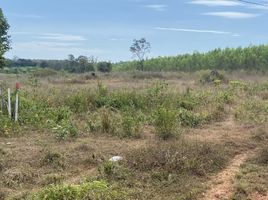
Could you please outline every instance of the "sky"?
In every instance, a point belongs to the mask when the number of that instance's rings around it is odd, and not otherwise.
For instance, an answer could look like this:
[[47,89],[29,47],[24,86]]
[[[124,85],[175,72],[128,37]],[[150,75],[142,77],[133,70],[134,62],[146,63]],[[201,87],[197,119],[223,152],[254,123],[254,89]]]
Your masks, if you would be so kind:
[[205,52],[216,48],[241,47],[268,43],[268,0],[248,0],[262,5],[249,4],[234,0],[0,0],[0,5],[10,25],[10,33],[12,40],[12,49],[5,56],[11,58],[17,57],[22,58],[45,59],[66,59],[69,54],[90,56],[94,56],[100,60],[116,62],[134,59],[129,49],[134,39],[146,38],[151,44],[151,51],[147,58],[162,56],[170,56],[198,51]]

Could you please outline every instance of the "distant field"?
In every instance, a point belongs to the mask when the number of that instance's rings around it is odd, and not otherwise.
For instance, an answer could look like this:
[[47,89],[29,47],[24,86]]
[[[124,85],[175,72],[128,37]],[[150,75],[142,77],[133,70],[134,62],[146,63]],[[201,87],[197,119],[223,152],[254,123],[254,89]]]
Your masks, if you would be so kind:
[[[256,200],[268,198],[268,89],[268,79],[266,74],[242,71],[231,72],[205,70],[192,73],[180,72],[133,72],[98,74],[70,74],[62,72],[38,70],[15,74],[0,74],[0,84],[5,92],[8,87],[14,91],[15,82],[20,82],[22,86],[20,97],[19,122],[15,123],[8,117],[6,108],[0,114],[0,199],[43,199],[56,200],[81,199],[104,200],[142,200],[151,199],[158,200],[233,199],[237,200],[248,199]],[[121,156],[123,160],[116,162],[108,161],[112,156]]]

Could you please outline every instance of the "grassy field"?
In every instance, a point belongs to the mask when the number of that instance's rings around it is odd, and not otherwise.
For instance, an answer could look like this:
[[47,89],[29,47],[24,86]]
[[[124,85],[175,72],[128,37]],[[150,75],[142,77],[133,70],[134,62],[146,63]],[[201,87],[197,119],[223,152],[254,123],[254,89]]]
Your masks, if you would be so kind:
[[[95,77],[89,74],[81,75],[57,74],[31,74],[15,75],[0,74],[1,85],[5,88],[9,87],[13,89],[16,81],[21,82],[19,122],[15,123],[8,118],[6,109],[0,114],[0,199],[33,199],[64,200],[72,199],[109,200],[144,200],[149,199],[160,200],[231,199],[235,200],[250,199],[255,200],[268,198],[268,125],[268,85],[267,78],[264,74],[240,72],[214,74],[209,71],[201,71],[194,73],[145,73],[139,72],[102,74]],[[118,162],[108,161],[112,156],[122,156],[122,160]]]

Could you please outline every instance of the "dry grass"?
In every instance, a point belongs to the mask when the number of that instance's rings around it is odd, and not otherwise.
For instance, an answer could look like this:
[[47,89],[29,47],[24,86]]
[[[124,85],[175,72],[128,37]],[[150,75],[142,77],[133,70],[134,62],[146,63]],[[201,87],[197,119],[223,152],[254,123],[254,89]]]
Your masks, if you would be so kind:
[[[23,84],[23,90],[32,92],[35,99],[42,99],[54,108],[59,107],[73,96],[78,91],[82,91],[87,94],[79,106],[94,100],[91,91],[96,90],[99,80],[107,88],[108,94],[118,90],[132,91],[144,94],[150,89],[150,95],[154,94],[158,98],[154,99],[148,95],[150,99],[146,109],[139,108],[139,112],[134,112],[123,107],[117,110],[111,108],[110,112],[122,117],[131,112],[129,120],[139,116],[142,109],[145,115],[140,120],[139,137],[122,139],[111,134],[93,134],[85,127],[90,117],[94,117],[94,113],[99,113],[99,108],[89,107],[85,113],[82,106],[72,114],[70,121],[74,123],[78,130],[78,136],[60,141],[55,137],[55,133],[47,127],[40,127],[25,125],[19,135],[9,135],[9,137],[0,137],[0,199],[11,198],[21,199],[26,196],[39,191],[51,184],[79,184],[83,181],[105,179],[113,186],[126,191],[131,199],[197,199],[204,192],[211,177],[224,168],[228,163],[231,157],[253,149],[263,144],[267,137],[266,132],[267,128],[255,123],[248,124],[243,121],[237,121],[234,117],[235,111],[242,101],[252,96],[260,101],[266,99],[267,90],[263,89],[260,93],[256,94],[251,91],[236,90],[238,98],[223,100],[218,101],[223,105],[223,110],[215,110],[220,112],[211,114],[218,105],[213,103],[215,99],[213,95],[219,91],[224,91],[229,86],[223,85],[216,89],[214,85],[199,85],[196,80],[197,74],[134,74],[124,74],[119,73],[93,78],[70,75],[38,79],[38,84],[34,86],[28,76],[21,76],[17,78]],[[181,137],[175,137],[165,142],[157,137],[154,120],[150,113],[155,108],[149,107],[152,102],[162,104],[168,109],[174,109],[175,114],[170,118],[177,118],[174,97],[178,93],[187,94],[187,90],[193,96],[195,101],[200,104],[196,106],[190,101],[180,102],[180,106],[188,107],[189,112],[198,112],[202,113],[196,120],[207,121],[197,126],[185,127],[178,121],[174,122],[174,126],[180,130]],[[168,87],[158,96],[157,91],[151,89],[161,79]],[[13,75],[0,75],[0,79],[4,80],[9,86],[14,85],[17,77]],[[106,161],[111,157],[117,155],[123,156],[123,162],[115,166]],[[239,79],[256,82],[256,74],[246,76],[240,76]],[[267,151],[263,151],[258,158],[259,162],[267,162]],[[121,121],[116,119],[113,132],[118,133],[118,127]],[[262,165],[261,171],[257,171],[255,175],[262,175],[267,169]],[[257,190],[246,189],[249,196]],[[163,100],[171,98],[171,105]],[[171,92],[171,96],[163,96],[166,92]],[[242,175],[247,180],[248,172]],[[127,121],[126,125],[133,123]],[[187,115],[191,120],[192,115]]]

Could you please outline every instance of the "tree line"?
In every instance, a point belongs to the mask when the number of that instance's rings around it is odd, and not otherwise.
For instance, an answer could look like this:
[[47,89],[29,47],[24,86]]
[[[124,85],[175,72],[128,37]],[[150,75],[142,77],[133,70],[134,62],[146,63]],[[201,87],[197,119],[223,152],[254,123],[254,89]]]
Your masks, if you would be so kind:
[[77,57],[76,59],[71,53],[66,60],[50,60],[28,59],[23,59],[15,57],[14,59],[7,59],[6,66],[7,67],[15,68],[24,67],[33,67],[48,68],[53,69],[59,71],[61,70],[66,71],[70,73],[82,73],[98,71],[103,72],[109,72],[112,70],[112,66],[111,62],[101,61],[103,62],[98,62],[96,58],[92,56],[91,57],[87,57],[82,55]]
[[[227,70],[237,70],[241,69],[248,70],[268,70],[268,45],[260,45],[258,46],[251,46],[244,48],[241,47],[237,48],[230,48],[220,49],[220,48],[210,51],[206,53],[195,52],[192,54],[187,54],[175,56],[164,57],[160,57],[144,60],[144,71],[186,71],[190,72],[200,70],[212,69]],[[129,62],[121,62],[114,64],[113,69],[119,71],[127,71],[132,70],[138,68],[139,64],[137,61],[133,61]]]
[[244,48],[236,48],[216,49],[205,53],[195,52],[192,54],[188,54],[166,57],[160,57],[144,60],[142,60],[142,68],[141,66],[141,60],[115,63],[107,62],[99,62],[93,57],[80,56],[76,58],[72,55],[69,55],[67,60],[41,60],[19,59],[8,60],[7,63],[9,67],[27,67],[31,66],[34,67],[51,68],[57,70],[64,70],[73,73],[80,73],[89,72],[97,70],[103,72],[109,72],[113,69],[115,71],[131,71],[135,70],[152,71],[181,71],[190,72],[207,69],[212,70],[214,69],[231,71],[234,70],[257,70],[268,71],[268,45],[260,45],[258,46],[251,46]]

